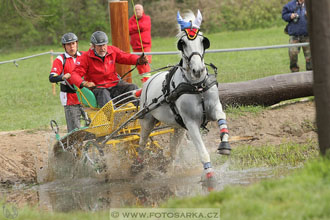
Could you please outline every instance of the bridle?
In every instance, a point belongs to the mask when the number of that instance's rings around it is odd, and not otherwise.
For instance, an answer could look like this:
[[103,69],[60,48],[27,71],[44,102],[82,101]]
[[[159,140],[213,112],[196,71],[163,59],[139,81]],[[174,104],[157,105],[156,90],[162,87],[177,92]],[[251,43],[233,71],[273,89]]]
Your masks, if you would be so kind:
[[[183,36],[178,40],[177,47],[182,53],[182,56],[188,63],[189,64],[193,56],[196,55],[200,57],[202,61],[204,58],[206,48],[207,50],[210,46],[210,42],[208,38],[198,33],[199,31],[199,29],[194,30],[192,29],[189,30],[185,29],[185,35]],[[183,48],[185,43],[183,39],[186,36],[188,40],[194,40],[199,36],[203,37],[202,44],[203,42],[203,49],[204,49],[202,54],[196,51],[192,52],[189,56],[186,55]],[[195,33],[193,35],[189,34],[191,33]]]

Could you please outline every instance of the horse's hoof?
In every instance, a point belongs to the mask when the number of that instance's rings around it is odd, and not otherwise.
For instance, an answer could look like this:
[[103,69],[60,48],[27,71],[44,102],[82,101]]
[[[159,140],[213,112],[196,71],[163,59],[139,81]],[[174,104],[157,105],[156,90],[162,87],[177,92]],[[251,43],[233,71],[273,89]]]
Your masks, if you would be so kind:
[[209,168],[203,171],[205,172],[204,175],[205,175],[203,179],[205,180],[202,180],[203,184],[202,184],[207,190],[209,192],[213,191],[216,185],[216,179],[215,174],[212,168]]
[[206,178],[209,179],[214,177],[214,172],[212,171],[207,173],[206,174]]
[[222,141],[219,146],[217,150],[218,155],[219,154],[226,155],[230,155],[231,152],[231,148],[229,142],[225,141]]

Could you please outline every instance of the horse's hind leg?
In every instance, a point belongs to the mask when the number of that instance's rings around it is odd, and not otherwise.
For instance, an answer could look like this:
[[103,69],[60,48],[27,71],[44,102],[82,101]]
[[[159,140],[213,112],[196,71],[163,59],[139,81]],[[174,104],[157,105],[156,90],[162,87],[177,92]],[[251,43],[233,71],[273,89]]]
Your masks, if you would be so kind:
[[174,132],[170,143],[170,156],[172,160],[174,160],[177,153],[177,147],[182,141],[184,137],[186,130],[182,128],[174,128]]
[[148,141],[149,136],[157,122],[157,120],[150,114],[148,115],[147,115],[142,119],[140,119],[141,130],[140,133],[139,147],[143,150],[146,145]]
[[148,141],[149,136],[153,129],[157,121],[152,115],[148,115],[141,119],[140,118],[140,123],[141,127],[139,144],[139,148],[137,149],[138,155],[133,162],[132,166],[131,167],[131,174],[134,175],[139,174],[137,173],[141,172],[144,167],[144,150],[146,145]]

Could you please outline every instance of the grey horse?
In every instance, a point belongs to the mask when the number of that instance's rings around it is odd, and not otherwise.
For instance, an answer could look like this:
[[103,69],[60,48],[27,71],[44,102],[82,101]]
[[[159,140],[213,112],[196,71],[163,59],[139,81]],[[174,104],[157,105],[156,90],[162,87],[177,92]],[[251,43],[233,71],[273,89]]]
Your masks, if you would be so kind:
[[225,114],[220,103],[216,78],[209,73],[204,62],[204,57],[205,51],[210,45],[209,40],[198,30],[202,20],[199,10],[196,18],[191,12],[188,16],[188,21],[182,19],[178,11],[177,18],[181,28],[181,32],[177,35],[178,39],[177,46],[181,53],[182,58],[180,64],[170,71],[165,71],[154,74],[143,86],[140,101],[140,109],[148,107],[149,111],[140,119],[141,131],[139,145],[142,150],[147,143],[149,135],[158,121],[160,121],[175,128],[175,133],[170,145],[171,160],[175,158],[178,145],[184,136],[184,132],[187,131],[192,141],[196,147],[201,161],[208,177],[213,175],[210,158],[209,154],[203,142],[200,129],[206,121],[217,121],[219,126],[221,143],[218,148],[218,153],[228,155],[231,149],[228,141],[229,137]]

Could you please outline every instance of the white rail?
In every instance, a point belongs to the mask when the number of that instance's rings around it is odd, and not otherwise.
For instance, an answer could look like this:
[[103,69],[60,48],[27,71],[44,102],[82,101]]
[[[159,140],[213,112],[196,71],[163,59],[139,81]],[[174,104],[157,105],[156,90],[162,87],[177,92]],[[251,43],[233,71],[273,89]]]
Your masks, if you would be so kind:
[[[220,49],[206,50],[206,53],[214,53],[235,52],[246,51],[261,50],[276,49],[294,47],[306,46],[310,44],[308,43],[297,43],[299,44],[294,44],[276,45],[268,46],[252,47],[240,48]],[[19,61],[28,59],[49,54],[52,55],[58,55],[64,53],[62,52],[54,52],[48,51],[50,52],[46,52],[29,56],[10,60],[6,61],[0,61],[0,64],[13,63],[17,66],[18,66],[17,62]],[[147,52],[144,54],[149,55],[175,55],[180,54],[180,51],[167,51],[165,52]],[[141,53],[136,52],[132,52],[132,54],[136,54],[140,55]]]

